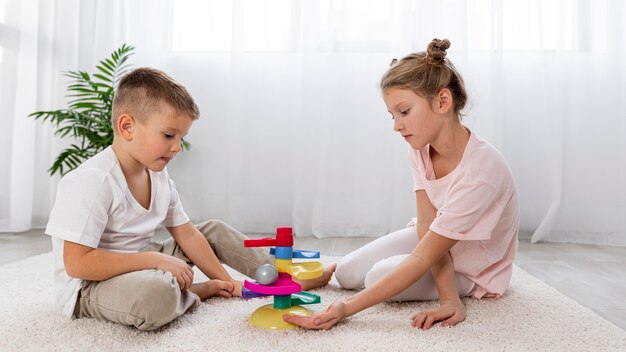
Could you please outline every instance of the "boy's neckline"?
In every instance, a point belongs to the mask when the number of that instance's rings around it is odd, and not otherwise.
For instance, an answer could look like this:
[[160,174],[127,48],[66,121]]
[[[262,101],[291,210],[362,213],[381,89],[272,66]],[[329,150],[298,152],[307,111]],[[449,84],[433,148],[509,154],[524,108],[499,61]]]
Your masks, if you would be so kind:
[[151,211],[153,202],[154,194],[154,185],[152,171],[147,168],[144,168],[144,171],[148,178],[149,187],[149,199],[146,207],[138,200],[131,190],[128,179],[124,171],[118,156],[113,147],[114,146],[110,146],[111,151],[120,174],[120,176],[124,183],[126,196],[129,200],[133,207],[138,211],[143,212],[147,212]]

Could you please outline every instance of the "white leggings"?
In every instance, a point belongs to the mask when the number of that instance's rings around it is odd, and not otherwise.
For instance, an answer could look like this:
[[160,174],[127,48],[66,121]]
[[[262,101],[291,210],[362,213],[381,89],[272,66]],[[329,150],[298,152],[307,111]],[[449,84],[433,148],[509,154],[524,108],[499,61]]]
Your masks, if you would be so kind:
[[[415,227],[407,227],[379,238],[345,256],[338,264],[334,275],[343,289],[362,289],[370,286],[387,274],[408,256],[417,245],[419,240]],[[424,276],[408,288],[390,299],[397,301],[428,300],[436,300],[439,296],[433,276],[429,270]],[[457,289],[461,297],[469,296],[473,292],[474,283],[463,275],[457,272],[455,276]]]

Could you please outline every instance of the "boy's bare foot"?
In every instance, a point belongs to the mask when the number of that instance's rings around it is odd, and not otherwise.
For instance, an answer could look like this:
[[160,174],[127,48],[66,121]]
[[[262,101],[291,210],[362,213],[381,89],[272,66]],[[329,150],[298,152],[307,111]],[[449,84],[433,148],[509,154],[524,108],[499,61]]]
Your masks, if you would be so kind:
[[336,268],[336,263],[334,263],[326,267],[325,267],[321,276],[317,278],[305,280],[297,280],[300,284],[302,286],[302,290],[305,291],[327,285],[331,278]]
[[205,282],[193,284],[188,290],[199,296],[202,301],[210,297],[219,296],[229,298],[233,296],[234,285],[230,282],[219,280],[214,279]]

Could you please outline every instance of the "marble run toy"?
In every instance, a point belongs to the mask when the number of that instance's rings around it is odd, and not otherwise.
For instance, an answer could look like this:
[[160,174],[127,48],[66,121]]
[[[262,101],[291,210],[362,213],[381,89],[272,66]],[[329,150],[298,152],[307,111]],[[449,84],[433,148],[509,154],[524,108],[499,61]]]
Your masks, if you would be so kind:
[[318,262],[304,262],[294,263],[291,259],[309,259],[320,258],[320,252],[293,249],[293,236],[291,227],[281,227],[277,229],[275,238],[250,239],[244,241],[244,247],[271,247],[270,252],[275,258],[274,267],[268,264],[258,267],[256,274],[256,283],[245,280],[242,294],[245,299],[268,296],[273,296],[274,302],[256,309],[248,319],[251,324],[257,327],[280,330],[298,327],[282,320],[282,315],[287,314],[309,316],[313,314],[301,305],[320,303],[320,299],[318,295],[302,291],[301,285],[292,279],[292,277],[301,280],[316,278],[322,275],[323,265]]

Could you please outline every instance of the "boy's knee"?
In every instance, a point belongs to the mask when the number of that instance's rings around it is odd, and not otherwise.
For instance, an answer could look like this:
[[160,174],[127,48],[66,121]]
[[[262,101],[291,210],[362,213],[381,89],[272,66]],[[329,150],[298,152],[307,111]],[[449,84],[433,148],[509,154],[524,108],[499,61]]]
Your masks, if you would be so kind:
[[170,272],[154,271],[154,274],[146,281],[145,294],[140,300],[137,305],[137,310],[133,313],[137,319],[135,326],[141,330],[155,330],[169,323],[184,312],[179,312],[179,307],[181,299],[181,292],[178,283]]
[[223,221],[219,219],[211,219],[206,221],[205,221],[197,225],[198,228],[210,228],[214,229],[225,228],[229,227],[229,225]]
[[243,248],[243,241],[248,238],[232,227],[224,221],[215,219],[206,221],[196,226],[197,228],[207,240],[216,253],[221,250],[215,246],[232,248],[239,247]]
[[232,227],[225,222],[221,220],[217,219],[211,219],[197,225],[196,226],[198,230],[206,236],[209,234],[232,232]]

